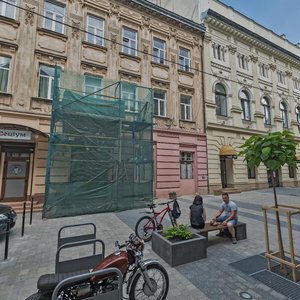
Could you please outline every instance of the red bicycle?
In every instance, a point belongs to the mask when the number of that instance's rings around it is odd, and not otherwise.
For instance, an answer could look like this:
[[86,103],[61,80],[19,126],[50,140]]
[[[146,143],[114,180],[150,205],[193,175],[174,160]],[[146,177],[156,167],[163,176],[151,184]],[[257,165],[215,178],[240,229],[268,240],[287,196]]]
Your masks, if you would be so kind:
[[[166,205],[166,207],[157,213],[154,209],[156,206],[156,204],[148,204],[148,206],[151,210],[152,211],[148,213],[153,215],[152,217],[148,216],[144,216],[140,218],[137,222],[135,226],[135,233],[139,238],[144,240],[146,242],[150,241],[152,236],[153,231],[158,230],[162,230],[163,228],[162,222],[167,213],[168,213],[170,219],[172,224],[172,226],[176,226],[177,224],[176,220],[172,214],[172,210],[170,206],[170,203],[172,203],[176,200],[172,200],[167,202],[158,204],[159,205]],[[158,221],[158,216],[160,216],[160,218]]]

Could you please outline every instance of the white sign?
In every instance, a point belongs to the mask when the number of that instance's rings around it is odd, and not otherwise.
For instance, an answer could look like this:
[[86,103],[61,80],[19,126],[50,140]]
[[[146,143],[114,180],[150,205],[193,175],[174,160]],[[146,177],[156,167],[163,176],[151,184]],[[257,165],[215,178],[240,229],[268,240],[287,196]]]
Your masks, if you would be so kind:
[[16,130],[0,129],[0,139],[11,140],[31,140],[31,131],[22,131]]

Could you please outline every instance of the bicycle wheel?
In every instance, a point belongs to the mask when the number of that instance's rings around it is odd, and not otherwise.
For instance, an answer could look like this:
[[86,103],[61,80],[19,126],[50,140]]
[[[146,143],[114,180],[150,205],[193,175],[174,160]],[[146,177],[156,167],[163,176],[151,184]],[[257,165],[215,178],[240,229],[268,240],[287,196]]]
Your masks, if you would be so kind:
[[156,229],[154,221],[148,216],[143,216],[145,217],[140,218],[136,224],[135,227],[135,233],[138,237],[142,239],[146,242],[150,241],[152,236],[152,232]]

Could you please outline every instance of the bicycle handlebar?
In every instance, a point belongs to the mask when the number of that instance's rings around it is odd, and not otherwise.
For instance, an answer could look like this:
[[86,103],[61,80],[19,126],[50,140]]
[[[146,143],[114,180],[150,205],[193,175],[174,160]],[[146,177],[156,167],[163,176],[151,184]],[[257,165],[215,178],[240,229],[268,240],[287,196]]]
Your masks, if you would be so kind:
[[166,205],[171,203],[174,202],[174,198],[173,200],[162,203],[158,203],[158,205]]

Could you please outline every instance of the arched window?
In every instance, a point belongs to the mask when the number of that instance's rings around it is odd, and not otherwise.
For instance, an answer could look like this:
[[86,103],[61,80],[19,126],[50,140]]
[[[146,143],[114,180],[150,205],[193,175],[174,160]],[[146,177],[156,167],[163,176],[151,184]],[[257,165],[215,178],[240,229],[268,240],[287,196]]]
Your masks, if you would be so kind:
[[240,96],[242,111],[242,116],[244,120],[249,120],[250,122],[251,118],[250,103],[250,98],[247,92],[243,90],[240,92]]
[[281,117],[283,124],[283,128],[288,128],[288,117],[287,104],[283,101],[280,102],[280,107]]
[[298,126],[298,130],[300,133],[300,106],[297,106],[296,109],[296,115]]
[[261,103],[263,107],[264,119],[264,124],[269,125],[271,124],[271,109],[269,101],[267,97],[263,97]]
[[215,89],[215,99],[217,107],[216,110],[216,114],[222,116],[227,116],[227,102],[226,91],[223,85],[219,83],[217,83]]

